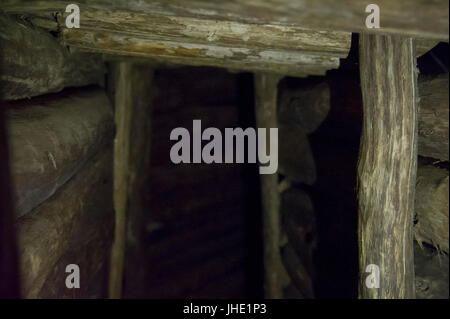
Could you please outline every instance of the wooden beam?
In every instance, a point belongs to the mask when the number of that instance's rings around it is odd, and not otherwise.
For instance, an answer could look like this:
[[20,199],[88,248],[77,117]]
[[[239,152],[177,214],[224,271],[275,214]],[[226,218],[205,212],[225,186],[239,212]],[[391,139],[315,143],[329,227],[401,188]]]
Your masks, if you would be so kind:
[[[116,133],[114,148],[114,196],[115,224],[114,241],[111,255],[109,293],[109,298],[120,298],[122,293],[122,285],[126,242],[127,212],[130,198],[135,200],[141,195],[129,193],[141,191],[142,184],[140,174],[145,177],[144,165],[148,160],[148,143],[146,134],[149,126],[148,120],[149,93],[152,74],[148,68],[128,62],[120,62],[115,67],[116,75],[115,84],[115,111]],[[139,211],[140,200],[130,205]],[[134,141],[145,149],[135,148]],[[138,117],[143,122],[137,122]]]
[[62,46],[50,33],[34,26],[25,20],[0,14],[0,46],[1,50],[0,59],[0,100],[14,100],[26,98],[53,92],[59,92],[65,87],[76,87],[94,84],[100,84],[103,79],[105,69],[100,55],[81,53],[71,53],[67,48]]
[[[415,183],[417,164],[417,76],[415,51],[412,39],[393,36],[370,35],[362,34],[360,38],[360,73],[364,112],[363,129],[358,167],[359,203],[359,223],[358,227],[360,276],[359,283],[359,298],[414,298],[413,222],[414,208]],[[379,288],[370,288],[366,286],[366,277],[371,275],[365,271],[369,265],[377,265],[379,269]]]
[[[447,0],[426,1],[414,0],[380,0],[376,2],[380,9],[381,25],[379,29],[368,29],[365,24],[366,17],[370,14],[365,12],[368,3],[356,0],[337,1],[331,0],[244,0],[222,1],[197,0],[189,1],[189,6],[182,0],[167,1],[163,0],[152,1],[132,0],[121,0],[115,1],[113,6],[109,0],[84,1],[76,1],[81,4],[82,14],[89,14],[83,8],[88,4],[93,7],[106,8],[111,12],[115,10],[126,11],[132,21],[136,13],[150,13],[170,17],[185,17],[215,21],[232,21],[256,25],[269,24],[284,26],[297,26],[310,29],[352,32],[367,32],[381,34],[396,34],[421,38],[431,38],[449,41],[449,4]],[[64,8],[66,3],[56,1],[41,1],[7,0],[2,9],[8,12],[29,13],[40,7],[46,9]]]
[[152,10],[132,10],[127,8],[111,11],[111,4],[81,5],[83,22],[79,29],[66,29],[65,24],[65,5],[57,1],[38,1],[30,5],[6,5],[4,10],[9,13],[27,15],[31,21],[39,21],[48,20],[55,23],[54,12],[58,12],[57,24],[36,22],[46,28],[59,33],[64,46],[111,55],[130,56],[153,59],[158,62],[167,62],[176,64],[216,66],[239,70],[258,71],[266,71],[297,76],[322,75],[328,70],[339,67],[339,58],[347,57],[351,42],[351,34],[347,32],[323,31],[311,31],[300,26],[284,25],[273,25],[269,23],[252,23],[203,17],[199,18],[184,14],[179,16]]
[[[278,299],[283,297],[280,266],[282,267],[280,255],[280,217],[279,213],[280,201],[280,196],[278,190],[278,173],[272,174],[260,175],[263,219],[264,263],[264,292],[266,298]],[[277,87],[279,79],[278,75],[266,74],[255,74],[254,84],[255,86],[255,104],[256,124],[257,128],[266,128],[266,135],[267,141],[266,148],[268,154],[270,150],[269,143],[270,133],[270,128],[275,128],[278,126],[276,113],[277,107]]]

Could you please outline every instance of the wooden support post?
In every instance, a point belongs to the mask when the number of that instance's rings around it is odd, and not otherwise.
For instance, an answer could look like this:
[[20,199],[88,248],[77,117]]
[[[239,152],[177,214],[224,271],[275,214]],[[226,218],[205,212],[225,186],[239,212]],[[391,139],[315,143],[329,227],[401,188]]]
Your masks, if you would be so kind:
[[[413,221],[415,185],[417,163],[417,78],[415,50],[412,39],[400,37],[360,34],[360,71],[364,110],[363,128],[358,169],[359,197],[359,223],[358,227],[360,276],[359,281],[359,298],[414,298]],[[366,282],[376,278],[376,272],[366,273],[367,267],[372,264],[379,266],[379,283],[379,288],[368,288]]]
[[[282,298],[281,272],[280,269],[282,266],[280,255],[280,219],[279,215],[280,197],[278,189],[278,173],[275,174],[261,175],[261,192],[263,216],[264,266],[264,289],[266,298]],[[255,78],[254,82],[255,88],[255,102],[256,124],[258,128],[267,128],[267,144],[266,149],[269,149],[269,128],[277,128],[277,85],[279,80],[279,76],[268,74],[255,74]]]
[[148,93],[150,89],[151,72],[147,67],[133,64],[128,62],[119,62],[115,67],[116,72],[115,83],[115,111],[116,133],[114,148],[114,190],[115,228],[114,241],[111,256],[109,291],[109,298],[120,298],[122,293],[122,285],[126,240],[128,198],[134,197],[140,188],[135,186],[141,179],[135,177],[142,173],[137,171],[142,168],[141,161],[137,157],[138,148],[142,157],[148,157],[148,149],[139,148],[143,145],[147,148],[149,144],[141,141],[150,138],[141,134],[148,127],[148,123],[143,123],[147,120],[145,116],[149,103]]

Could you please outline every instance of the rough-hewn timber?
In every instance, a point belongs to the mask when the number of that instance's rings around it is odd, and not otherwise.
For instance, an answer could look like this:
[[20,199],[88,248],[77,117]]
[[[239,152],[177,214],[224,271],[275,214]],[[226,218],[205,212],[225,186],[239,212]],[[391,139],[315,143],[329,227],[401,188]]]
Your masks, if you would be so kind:
[[[362,34],[360,38],[360,71],[364,110],[363,130],[361,140],[360,156],[358,165],[359,205],[359,223],[358,227],[360,275],[359,282],[359,298],[414,298],[413,224],[415,183],[417,163],[417,80],[415,51],[412,39],[393,36],[370,35]],[[372,264],[378,265],[380,271],[379,288],[367,288],[366,283],[366,267]]]
[[68,49],[64,47],[49,33],[32,25],[27,21],[4,15],[0,13],[0,100],[14,100],[31,97],[47,93],[60,91],[65,87],[76,87],[101,83],[105,69],[100,56],[86,53],[70,53]]
[[[282,267],[280,257],[280,218],[279,211],[280,201],[278,189],[278,173],[273,174],[260,175],[263,219],[263,236],[264,246],[263,251],[264,257],[264,292],[266,298],[282,298],[282,291],[280,267]],[[279,79],[278,75],[268,74],[255,74],[254,84],[255,86],[255,106],[256,126],[259,128],[266,128],[266,136],[267,140],[266,147],[267,153],[271,152],[269,138],[270,138],[269,129],[278,127],[277,118],[277,87]]]
[[[447,72],[438,76],[418,76],[418,93],[419,97],[418,114],[418,155],[444,160],[449,160],[449,76]],[[289,142],[302,131],[309,133],[315,129],[325,120],[330,108],[330,83],[325,81],[311,87],[281,89],[278,114],[280,125],[287,124],[297,127],[295,134],[292,129],[286,131],[287,140],[283,142],[284,138],[280,140],[280,149],[284,144],[292,144],[288,148],[293,151],[280,153],[280,169],[285,171],[287,163],[296,161],[295,157],[300,153],[296,149],[306,149],[302,137],[298,138],[299,142],[296,146]],[[347,126],[358,119],[360,103],[351,90],[347,92],[343,91],[339,92],[340,101],[339,110],[342,126]],[[300,162],[306,162],[306,156],[302,159],[298,159],[298,175],[294,172],[291,176],[300,175],[305,168]],[[349,86],[352,84],[347,79],[338,79]],[[280,136],[284,133],[280,127]]]
[[[147,164],[149,155],[149,139],[148,135],[150,127],[149,119],[150,113],[149,105],[150,101],[150,94],[149,87],[153,73],[147,67],[126,62],[122,62],[114,66],[116,76],[114,85],[115,89],[115,111],[116,133],[114,145],[114,196],[115,220],[114,242],[111,256],[109,290],[109,298],[120,298],[122,291],[122,286],[125,248],[126,244],[127,212],[133,212],[134,223],[137,223],[142,212],[142,188],[146,180],[146,175],[140,172]],[[133,203],[128,202],[133,199]]]
[[[124,0],[115,1],[112,7],[110,1],[106,0],[86,1],[79,2],[109,9],[107,10],[118,9],[134,13],[145,12],[171,17],[179,16],[217,21],[236,21],[253,24],[298,25],[310,29],[355,32],[371,32],[381,34],[399,34],[422,38],[432,38],[448,40],[449,3],[445,0],[428,1],[412,0],[379,0],[375,3],[380,7],[381,25],[379,29],[368,29],[365,24],[366,18],[369,14],[364,11],[368,3],[356,0],[337,1],[331,0],[239,0],[218,2],[206,0],[199,0],[189,1],[189,7],[183,0],[167,1],[162,0],[156,1]],[[41,9],[53,10],[57,8],[63,9],[66,3],[62,1],[41,1],[7,0],[3,10],[29,13]]]
[[425,242],[435,246],[438,250],[442,250],[449,253],[449,174],[447,170],[428,165],[424,166],[419,166],[417,174],[415,206],[416,217],[417,222],[414,228],[414,233],[415,239],[420,243]]
[[419,148],[419,155],[430,157],[442,160],[449,160],[449,73],[434,77],[419,77],[418,87],[420,99],[418,112]]
[[95,234],[97,230],[95,226],[103,225],[105,218],[111,220],[113,216],[112,209],[112,169],[111,165],[112,155],[111,148],[104,148],[77,174],[53,196],[40,205],[29,214],[18,219],[16,225],[18,233],[22,296],[26,298],[36,298],[41,290],[47,277],[57,262],[66,252],[72,242],[82,242],[89,239],[89,236]]
[[26,100],[8,103],[6,109],[11,169],[11,175],[13,182],[13,202],[16,216],[21,216],[29,212],[56,192],[58,188],[68,181],[98,150],[102,144],[112,139],[114,126],[112,108],[106,95],[103,90],[95,88],[70,90],[57,94]]
[[[148,11],[138,6],[130,10],[121,8],[120,3],[117,11],[111,11],[111,4],[82,5],[83,21],[79,29],[65,29],[65,5],[57,1],[38,1],[30,5],[6,5],[4,11],[30,16],[30,20],[52,31],[59,32],[62,42],[69,47],[115,55],[151,58],[160,61],[178,64],[215,66],[254,71],[266,71],[299,76],[324,74],[326,70],[339,67],[339,58],[346,57],[349,51],[351,39],[350,32],[315,31],[292,25],[274,25],[268,23],[249,23],[238,21],[192,16],[186,13],[179,16],[153,10]],[[56,23],[54,12],[58,12]],[[51,23],[41,23],[47,19]]]

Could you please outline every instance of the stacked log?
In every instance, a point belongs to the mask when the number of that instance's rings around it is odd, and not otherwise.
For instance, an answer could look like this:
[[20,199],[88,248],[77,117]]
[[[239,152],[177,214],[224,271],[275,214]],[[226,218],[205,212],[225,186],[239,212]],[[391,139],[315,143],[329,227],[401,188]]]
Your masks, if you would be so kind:
[[[8,103],[5,106],[9,142],[13,198],[18,236],[22,296],[28,298],[55,297],[85,297],[89,295],[88,288],[95,289],[89,283],[91,275],[98,273],[104,268],[111,241],[112,211],[112,147],[111,143],[113,131],[112,109],[104,91],[95,87],[65,91],[61,93]],[[65,267],[69,264],[78,264],[81,268],[81,290],[68,290],[65,284],[66,273]],[[97,288],[106,283],[97,281]]]
[[78,87],[102,83],[105,69],[100,56],[91,54],[79,53],[71,53],[67,48],[60,45],[50,33],[39,28],[24,20],[17,18],[0,14],[0,100],[16,100],[59,91],[66,87]]
[[435,167],[431,165],[423,165],[418,168],[416,184],[415,210],[416,216],[415,215],[416,223],[414,229],[414,236],[417,242],[421,245],[425,242],[434,246],[438,249],[447,253],[449,252],[449,174],[447,170]]
[[93,156],[104,143],[112,139],[113,126],[112,117],[112,109],[103,90],[96,88],[67,91],[60,94],[43,96],[33,99],[7,103],[6,113],[10,154],[11,172],[13,179],[13,201],[17,218],[25,215],[56,192],[63,185]]

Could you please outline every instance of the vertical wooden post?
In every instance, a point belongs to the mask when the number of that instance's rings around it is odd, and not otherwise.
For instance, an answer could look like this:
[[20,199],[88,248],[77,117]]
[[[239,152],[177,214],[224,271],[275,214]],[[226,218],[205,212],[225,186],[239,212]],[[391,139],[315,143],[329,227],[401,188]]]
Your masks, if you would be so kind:
[[[114,240],[111,254],[109,292],[109,298],[120,298],[122,293],[123,272],[126,243],[126,236],[128,199],[131,197],[135,198],[141,184],[137,171],[143,168],[141,163],[146,161],[148,154],[148,143],[144,140],[151,138],[145,134],[149,125],[147,119],[149,100],[148,92],[150,91],[151,72],[147,67],[133,64],[128,62],[119,62],[114,66],[115,72],[115,112],[116,134],[114,145],[114,190],[113,194],[115,214],[115,227]],[[145,149],[136,149],[143,146]],[[129,191],[134,192],[131,196]],[[139,160],[138,156],[144,158]]]
[[[415,51],[412,39],[392,36],[360,34],[360,72],[364,109],[364,116],[358,172],[359,196],[359,265],[360,269],[359,288],[359,298],[414,298],[413,224],[415,181],[417,166],[417,79]],[[366,273],[367,267],[372,264],[379,267],[379,288],[368,288],[366,281],[377,277],[367,277],[376,272]]]
[[[280,198],[278,187],[278,174],[260,175],[261,183],[261,192],[263,216],[263,233],[264,273],[264,292],[266,298],[282,298],[281,267],[282,267],[280,253],[280,218],[279,214]],[[278,127],[277,118],[277,87],[280,76],[269,74],[255,74],[254,87],[255,85],[255,104],[256,124],[257,128],[267,128],[267,144],[266,149],[269,149],[270,128],[274,128]]]

